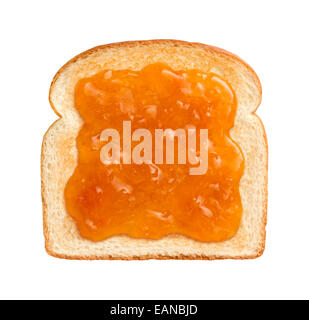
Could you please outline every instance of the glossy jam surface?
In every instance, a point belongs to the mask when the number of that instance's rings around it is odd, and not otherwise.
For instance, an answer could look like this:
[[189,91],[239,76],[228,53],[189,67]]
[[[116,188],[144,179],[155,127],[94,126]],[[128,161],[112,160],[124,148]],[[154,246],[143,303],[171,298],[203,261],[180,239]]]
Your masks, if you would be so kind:
[[[77,138],[77,146],[79,154],[78,164],[65,189],[65,199],[67,211],[76,221],[81,235],[96,242],[115,235],[125,234],[135,238],[159,239],[168,234],[181,234],[200,241],[222,241],[232,237],[239,228],[242,210],[239,188],[239,182],[244,170],[244,159],[239,146],[229,137],[229,131],[233,126],[237,105],[235,94],[229,85],[219,76],[213,73],[204,74],[197,70],[176,71],[164,64],[150,64],[140,71],[122,70],[117,71],[105,70],[89,78],[81,79],[77,84],[75,90],[75,105],[84,122]],[[154,164],[103,164],[100,159],[100,150],[107,142],[99,140],[102,130],[109,128],[117,129],[122,138],[123,121],[131,121],[132,131],[139,128],[145,128],[154,134],[154,129],[196,128],[197,136],[200,129],[208,129],[208,171],[203,175],[189,175],[190,164]],[[132,141],[132,150],[135,145]]]

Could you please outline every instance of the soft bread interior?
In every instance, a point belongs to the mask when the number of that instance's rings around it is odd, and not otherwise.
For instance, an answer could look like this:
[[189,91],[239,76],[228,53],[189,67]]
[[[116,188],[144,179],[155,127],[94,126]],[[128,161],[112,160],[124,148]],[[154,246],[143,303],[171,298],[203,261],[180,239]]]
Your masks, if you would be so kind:
[[[162,40],[114,44],[95,48],[78,56],[66,64],[56,75],[50,88],[50,103],[61,118],[50,127],[43,140],[42,153],[42,193],[44,212],[44,230],[47,251],[52,255],[65,258],[86,259],[107,259],[118,258],[122,259],[171,258],[207,259],[222,258],[251,258],[259,256],[264,251],[267,195],[267,144],[263,125],[254,112],[261,102],[261,89],[259,81],[252,69],[237,57],[222,50],[204,45],[176,41]],[[82,120],[74,107],[74,89],[78,80],[95,74],[104,69],[126,69],[139,70],[150,63],[165,62],[175,70],[198,69],[204,72],[212,71],[220,75],[229,82],[235,91],[238,101],[238,107],[234,127],[231,131],[231,137],[240,145],[245,157],[245,171],[240,184],[240,191],[243,207],[242,221],[238,232],[232,239],[217,243],[204,243],[193,240],[181,235],[170,235],[159,240],[133,239],[124,235],[116,236],[100,242],[92,242],[81,237],[74,221],[66,212],[64,198],[64,189],[77,164],[78,152],[74,141],[82,124]]]

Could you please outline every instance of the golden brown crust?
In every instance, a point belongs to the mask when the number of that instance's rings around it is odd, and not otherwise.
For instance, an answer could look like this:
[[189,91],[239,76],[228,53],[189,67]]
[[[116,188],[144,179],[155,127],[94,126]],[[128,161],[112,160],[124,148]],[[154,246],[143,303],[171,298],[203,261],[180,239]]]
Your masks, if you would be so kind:
[[[52,124],[51,124],[47,131],[45,133],[43,137],[41,148],[41,197],[42,201],[43,219],[43,232],[45,240],[45,248],[47,253],[52,256],[53,255],[51,251],[48,247],[49,239],[48,225],[46,221],[46,217],[47,207],[46,202],[44,197],[45,191],[45,185],[43,177],[43,172],[44,152],[44,142],[48,133],[52,128],[60,119],[58,119]],[[55,109],[50,101],[51,106],[55,111]]]
[[263,231],[262,229],[263,235],[263,242],[261,246],[260,251],[252,258],[257,258],[261,256],[265,250],[266,236],[267,215],[268,193],[267,185],[268,183],[268,143],[265,128],[263,123],[259,117],[255,114],[255,116],[258,120],[263,130],[263,137],[265,142],[266,150],[266,158],[267,156],[266,165],[266,169],[265,182],[263,187],[264,189],[265,200],[263,204]]
[[259,257],[263,254],[264,248],[262,248],[256,255],[248,256],[236,256],[232,257],[226,256],[204,256],[184,255],[172,256],[152,255],[132,256],[128,257],[118,256],[120,257],[114,256],[98,256],[94,255],[90,256],[73,256],[57,254],[55,253],[46,246],[45,248],[47,252],[50,256],[62,259],[75,260],[122,260],[126,261],[137,260],[149,260],[153,259],[160,260],[225,260],[229,259],[234,260],[244,260],[255,259]]
[[54,84],[62,72],[72,64],[76,62],[77,60],[82,59],[95,52],[103,49],[116,48],[126,47],[147,46],[154,44],[172,44],[176,47],[181,46],[195,47],[199,47],[209,51],[216,52],[216,54],[225,56],[225,57],[234,61],[236,60],[244,66],[251,75],[252,79],[259,91],[259,98],[260,100],[255,110],[257,109],[261,101],[262,93],[262,89],[260,81],[255,72],[249,65],[238,56],[227,51],[223,49],[217,47],[195,42],[188,42],[179,40],[165,39],[156,39],[154,40],[150,40],[130,41],[120,42],[102,45],[94,47],[83,52],[79,54],[70,60],[58,70],[53,79],[50,87],[49,96],[49,100],[52,107],[56,114],[61,117],[51,101],[50,95]]
[[[41,185],[43,212],[43,225],[45,241],[45,248],[47,253],[54,257],[75,260],[143,260],[154,259],[165,260],[169,259],[180,260],[202,260],[245,259],[254,259],[260,257],[263,253],[265,249],[267,215],[267,184],[268,176],[266,172],[264,189],[265,201],[263,204],[263,242],[260,247],[258,252],[254,255],[242,256],[219,256],[213,255],[209,256],[203,255],[186,255],[168,256],[158,255],[122,256],[107,255],[101,256],[96,255],[82,256],[72,256],[64,254],[56,254],[49,246],[50,242],[47,222],[46,221],[46,216],[47,206],[44,197],[45,183],[42,176],[44,157],[44,142],[48,133],[60,119],[58,119],[48,129],[43,138],[41,157]],[[193,43],[177,40],[164,40],[128,41],[109,44],[98,46],[81,53],[70,60],[66,64],[61,67],[54,77],[51,84],[49,92],[49,101],[52,108],[57,115],[62,118],[61,114],[56,109],[52,102],[51,95],[52,90],[55,83],[63,71],[78,60],[82,59],[95,52],[104,49],[112,48],[131,47],[156,44],[166,44],[176,46],[199,47],[209,51],[215,52],[217,55],[221,55],[228,59],[235,61],[236,60],[246,68],[258,90],[259,96],[259,100],[255,110],[251,113],[254,113],[260,104],[262,95],[262,89],[259,79],[253,69],[245,62],[237,56],[229,52],[219,48],[199,43]],[[268,173],[268,147],[265,129],[262,122],[257,115],[255,115],[259,121],[263,129],[263,135],[267,150],[267,159],[266,164]]]

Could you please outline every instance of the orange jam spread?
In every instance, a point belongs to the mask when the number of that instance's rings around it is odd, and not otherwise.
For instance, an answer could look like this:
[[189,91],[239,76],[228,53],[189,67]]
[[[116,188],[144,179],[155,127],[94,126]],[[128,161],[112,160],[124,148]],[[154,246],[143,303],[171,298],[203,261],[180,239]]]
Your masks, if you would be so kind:
[[[84,122],[77,138],[78,164],[65,189],[65,199],[67,211],[76,220],[80,235],[95,242],[116,235],[125,234],[134,238],[159,239],[169,234],[181,234],[200,241],[210,242],[222,241],[232,237],[239,228],[242,211],[242,207],[239,189],[239,182],[244,170],[244,158],[239,146],[229,137],[229,130],[233,127],[237,104],[236,97],[230,85],[219,76],[213,73],[204,73],[198,70],[189,70],[175,71],[165,64],[158,63],[148,65],[139,71],[123,70],[105,70],[88,78],[81,79],[77,84],[75,90],[75,106]],[[188,170],[195,166],[190,163],[156,164],[152,153],[152,162],[139,164],[109,163],[103,163],[100,158],[100,149],[109,142],[100,138],[103,129],[112,128],[118,130],[121,141],[120,153],[123,158],[123,121],[130,121],[132,133],[135,129],[146,128],[151,132],[154,141],[155,129],[182,129],[196,128],[196,148],[199,153],[199,129],[208,129],[208,169],[205,174],[191,175]],[[140,142],[132,141],[131,150]],[[175,138],[175,151],[177,159],[177,139]]]

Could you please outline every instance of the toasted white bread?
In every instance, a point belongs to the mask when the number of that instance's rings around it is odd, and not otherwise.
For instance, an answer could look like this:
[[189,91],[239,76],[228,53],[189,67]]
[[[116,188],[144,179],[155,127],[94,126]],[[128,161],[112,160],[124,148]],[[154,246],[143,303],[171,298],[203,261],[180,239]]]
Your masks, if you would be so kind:
[[[47,251],[50,255],[61,258],[76,259],[225,259],[245,259],[258,257],[263,253],[265,245],[265,232],[267,208],[267,166],[268,156],[266,136],[262,123],[255,113],[261,101],[261,85],[254,71],[244,62],[236,56],[221,49],[201,44],[170,40],[141,41],[117,43],[96,47],[80,54],[64,65],[55,76],[50,87],[50,104],[60,118],[49,129],[44,137],[42,147],[42,162],[41,169],[44,230]],[[229,240],[213,243],[199,242],[178,234],[169,235],[159,240],[134,239],[124,235],[112,237],[104,241],[94,242],[85,239],[80,236],[74,219],[65,211],[64,189],[77,164],[78,152],[76,145],[76,138],[83,122],[74,106],[74,88],[79,79],[91,76],[105,69],[117,70],[122,69],[140,70],[147,65],[156,62],[164,62],[175,70],[198,69],[206,73],[212,71],[222,76],[232,87],[236,94],[238,103],[235,124],[231,131],[231,136],[242,149],[245,159],[245,170],[240,182],[240,192],[243,209],[241,224],[235,236]]]

